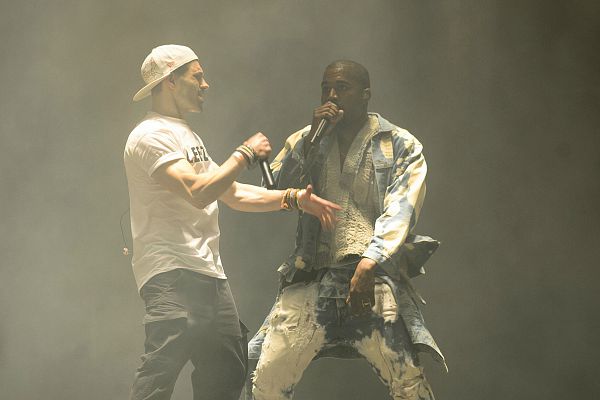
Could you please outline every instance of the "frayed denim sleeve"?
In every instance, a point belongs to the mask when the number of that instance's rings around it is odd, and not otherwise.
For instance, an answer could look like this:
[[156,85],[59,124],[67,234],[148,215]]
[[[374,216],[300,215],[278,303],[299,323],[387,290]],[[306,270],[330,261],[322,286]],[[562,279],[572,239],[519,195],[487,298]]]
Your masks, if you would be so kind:
[[375,260],[391,277],[397,277],[401,274],[396,269],[400,267],[393,262],[393,258],[404,244],[409,234],[416,224],[425,195],[425,179],[427,171],[427,166],[422,151],[422,146],[415,138],[401,138],[395,137],[395,145],[398,150],[392,172],[391,184],[387,188],[385,195],[382,214],[376,219],[374,235],[368,247],[363,256]]

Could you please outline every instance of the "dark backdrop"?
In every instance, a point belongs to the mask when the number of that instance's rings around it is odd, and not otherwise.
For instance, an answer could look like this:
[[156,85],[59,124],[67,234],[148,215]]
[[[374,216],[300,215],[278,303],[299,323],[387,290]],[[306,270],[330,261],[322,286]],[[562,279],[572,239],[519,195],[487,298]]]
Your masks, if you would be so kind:
[[[428,274],[414,282],[430,304],[423,308],[427,321],[448,360],[449,374],[426,358],[427,373],[439,399],[568,399],[597,397],[600,387],[598,377],[599,179],[600,3],[593,1],[222,1],[78,1],[4,2],[0,15],[0,110],[1,152],[0,397],[10,399],[125,399],[143,346],[142,303],[137,295],[128,258],[123,257],[119,218],[129,205],[121,154],[128,134],[150,103],[132,104],[131,97],[142,84],[138,67],[153,46],[169,43],[187,44],[197,51],[211,86],[203,114],[190,116],[190,124],[204,140],[214,159],[221,163],[244,138],[261,129],[279,150],[288,134],[309,123],[313,107],[318,104],[323,67],[335,58],[352,58],[364,64],[371,72],[373,97],[370,108],[412,132],[423,142],[429,166],[428,195],[417,231],[440,239],[443,245],[427,265]],[[276,267],[292,249],[295,219],[291,214],[248,215],[221,208],[222,256],[243,318],[254,331],[272,304],[276,289]],[[297,399],[386,399],[386,392],[363,361],[321,360],[310,366],[297,390]],[[178,383],[174,399],[190,398],[188,368]],[[258,183],[258,170],[245,172],[240,181]]]

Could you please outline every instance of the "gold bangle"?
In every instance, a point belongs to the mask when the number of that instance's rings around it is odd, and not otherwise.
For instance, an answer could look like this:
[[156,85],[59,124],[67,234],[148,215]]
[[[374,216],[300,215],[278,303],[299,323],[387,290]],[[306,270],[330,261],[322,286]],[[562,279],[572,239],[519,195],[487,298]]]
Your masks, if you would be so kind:
[[289,200],[288,200],[291,189],[287,188],[282,195],[280,206],[281,209],[284,210],[289,211],[290,209]]
[[298,209],[297,202],[297,195],[298,189],[292,189],[290,193],[289,204],[290,202],[290,208],[293,209]]
[[300,204],[300,200],[299,199],[300,195],[305,193],[306,191],[306,189],[300,189],[296,194],[296,201],[298,208],[299,211],[304,211],[304,210]]
[[298,198],[298,194],[299,190],[298,189],[294,189],[293,191],[293,195],[291,200],[292,204],[291,204],[294,209],[299,209]]
[[287,208],[288,210],[292,210],[293,209],[292,198],[293,194],[293,190],[294,189],[290,188],[285,192],[287,192],[286,199]]

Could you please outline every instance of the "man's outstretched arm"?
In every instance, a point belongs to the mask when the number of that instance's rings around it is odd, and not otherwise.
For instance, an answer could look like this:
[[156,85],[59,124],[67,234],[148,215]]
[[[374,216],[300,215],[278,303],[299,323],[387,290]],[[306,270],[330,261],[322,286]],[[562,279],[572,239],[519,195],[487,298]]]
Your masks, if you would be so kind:
[[[235,182],[231,186],[220,198],[225,204],[234,209],[247,212],[264,212],[281,210],[282,206],[285,201],[286,190],[268,190],[261,187]],[[324,229],[329,230],[333,229],[335,222],[335,211],[341,209],[338,205],[321,198],[312,193],[312,186],[308,185],[306,189],[296,191],[298,205],[301,210],[317,217],[320,221]]]
[[233,155],[220,166],[214,170],[202,173],[196,173],[191,164],[186,159],[180,159],[166,164],[158,168],[152,176],[165,188],[178,195],[200,210],[218,199],[225,191],[229,189],[237,177],[246,166],[246,161]]
[[[158,168],[152,175],[162,186],[183,198],[197,208],[203,208],[215,201],[229,189],[237,177],[249,163],[242,153],[235,151],[222,165],[203,173],[197,173],[189,162],[184,159],[179,159],[166,163]],[[246,141],[244,145],[249,146],[255,153],[257,158],[266,158],[271,153],[271,148],[267,138],[261,133],[257,133]]]

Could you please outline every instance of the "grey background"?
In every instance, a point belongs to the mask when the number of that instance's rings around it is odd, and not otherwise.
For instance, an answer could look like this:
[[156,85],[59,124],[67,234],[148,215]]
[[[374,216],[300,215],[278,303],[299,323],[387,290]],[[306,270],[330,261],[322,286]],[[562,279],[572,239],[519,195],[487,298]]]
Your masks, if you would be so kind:
[[[370,108],[411,131],[423,142],[429,166],[428,193],[418,230],[444,242],[427,266],[429,274],[414,282],[430,303],[423,309],[430,328],[448,358],[449,374],[426,358],[427,373],[439,399],[563,399],[596,397],[600,391],[598,362],[599,194],[600,3],[593,1],[223,1],[101,1],[3,2],[0,15],[0,114],[1,150],[0,397],[8,399],[125,399],[143,346],[142,303],[137,295],[128,258],[123,257],[119,218],[129,205],[121,153],[128,134],[150,103],[131,104],[131,97],[141,85],[139,65],[153,46],[168,43],[186,44],[196,49],[211,86],[203,114],[190,116],[190,124],[201,135],[215,160],[222,162],[237,144],[258,129],[266,133],[278,150],[288,134],[309,123],[312,110],[318,103],[322,70],[333,58],[351,58],[363,63],[371,72],[373,97]],[[254,331],[272,304],[276,289],[276,267],[291,250],[295,220],[290,214],[249,215],[221,208],[222,256],[243,318]],[[310,366],[297,390],[297,399],[384,399],[387,393],[363,361],[321,360]],[[190,398],[188,368],[178,382],[174,399]],[[240,181],[258,183],[258,170],[245,172]]]

